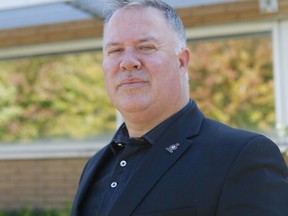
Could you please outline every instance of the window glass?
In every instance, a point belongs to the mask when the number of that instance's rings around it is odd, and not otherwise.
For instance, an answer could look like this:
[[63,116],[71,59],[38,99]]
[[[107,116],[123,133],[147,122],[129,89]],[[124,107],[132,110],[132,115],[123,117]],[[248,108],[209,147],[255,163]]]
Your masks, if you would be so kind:
[[91,137],[100,136],[115,130],[116,124],[116,114],[114,109],[109,100],[105,90],[103,76],[101,67],[102,63],[102,51],[95,52],[59,55],[37,57],[0,61],[0,138],[0,142],[23,141],[42,139],[60,138],[85,139]]
[[188,43],[192,53],[192,59],[190,65],[190,79],[191,97],[194,98],[206,116],[233,126],[246,129],[268,133],[274,130],[275,120],[274,87],[272,61],[272,52],[271,37],[263,37],[228,39],[209,41],[192,41]]

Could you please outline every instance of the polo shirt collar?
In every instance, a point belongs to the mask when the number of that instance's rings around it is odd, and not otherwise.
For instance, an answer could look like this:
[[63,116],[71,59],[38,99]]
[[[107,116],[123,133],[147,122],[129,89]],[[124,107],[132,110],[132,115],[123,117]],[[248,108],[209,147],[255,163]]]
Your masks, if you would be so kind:
[[138,144],[138,143],[142,145],[148,144],[152,146],[155,145],[162,135],[169,127],[175,123],[177,124],[177,122],[185,113],[189,111],[189,109],[193,106],[194,102],[194,101],[190,99],[186,106],[179,111],[168,118],[148,132],[141,137],[137,138],[130,138],[129,135],[127,128],[125,123],[122,124],[117,131],[112,139],[112,140],[109,145],[113,153],[116,154],[121,150],[127,145],[132,142]]

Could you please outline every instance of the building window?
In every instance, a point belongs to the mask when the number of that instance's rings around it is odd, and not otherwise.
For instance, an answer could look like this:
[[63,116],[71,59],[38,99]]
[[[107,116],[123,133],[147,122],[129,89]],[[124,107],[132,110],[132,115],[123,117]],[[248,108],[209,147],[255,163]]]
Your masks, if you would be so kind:
[[249,37],[199,41],[193,41],[189,42],[189,46],[192,52],[192,58],[189,69],[190,73],[190,81],[191,97],[194,98],[206,116],[233,126],[269,134],[273,132],[275,127],[275,107],[272,50],[272,45],[271,38],[267,35],[259,37]]
[[103,76],[101,67],[102,63],[102,51],[89,52],[44,56],[0,61],[1,72],[0,77],[0,142],[28,141],[42,139],[52,139],[56,138],[73,139],[86,139],[91,137],[102,136],[115,130],[116,124],[116,113],[108,98],[105,90]]

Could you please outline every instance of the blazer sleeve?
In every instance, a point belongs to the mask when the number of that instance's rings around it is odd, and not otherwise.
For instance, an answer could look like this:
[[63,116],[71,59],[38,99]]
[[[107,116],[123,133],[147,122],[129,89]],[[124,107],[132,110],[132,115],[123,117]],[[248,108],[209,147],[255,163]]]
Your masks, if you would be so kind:
[[288,171],[287,166],[277,146],[269,139],[263,136],[258,136],[252,139],[242,150],[235,159],[226,178],[218,206],[217,216],[288,216]]

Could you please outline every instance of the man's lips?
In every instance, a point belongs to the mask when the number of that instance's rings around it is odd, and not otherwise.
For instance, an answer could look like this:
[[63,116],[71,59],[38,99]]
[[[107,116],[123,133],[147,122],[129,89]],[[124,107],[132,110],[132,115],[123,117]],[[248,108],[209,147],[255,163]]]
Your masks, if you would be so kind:
[[118,87],[121,88],[135,88],[140,87],[147,84],[147,81],[137,78],[128,78],[130,79],[126,79],[122,81],[121,81]]

